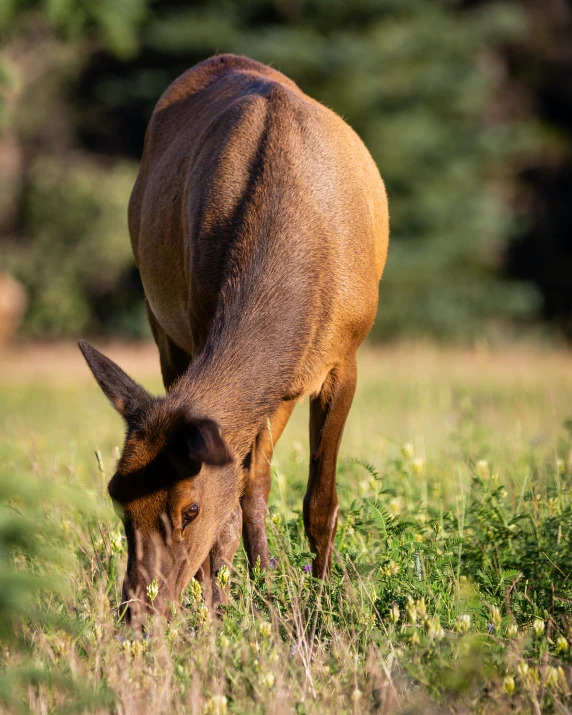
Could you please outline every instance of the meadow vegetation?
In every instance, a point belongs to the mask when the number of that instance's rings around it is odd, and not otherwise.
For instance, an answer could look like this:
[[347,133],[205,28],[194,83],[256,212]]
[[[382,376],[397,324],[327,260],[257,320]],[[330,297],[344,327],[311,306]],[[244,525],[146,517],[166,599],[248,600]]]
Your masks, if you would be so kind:
[[[125,568],[125,538],[106,494],[123,428],[70,346],[68,369],[61,371],[44,360],[31,370],[20,356],[2,358],[0,458],[0,641],[0,711],[5,712],[197,713],[330,712],[571,712],[572,584],[572,375],[569,355],[516,351],[496,353],[405,346],[364,351],[360,364],[360,381],[339,461],[340,518],[331,580],[326,584],[312,578],[308,567],[313,559],[302,531],[301,508],[307,472],[307,409],[299,408],[276,449],[268,522],[272,567],[249,578],[244,554],[239,550],[232,572],[219,572],[221,582],[230,584],[230,599],[219,618],[202,605],[199,583],[192,581],[170,623],[150,620],[144,632],[136,632],[120,622],[121,579]],[[151,347],[139,351],[107,351],[152,390],[161,391]]]

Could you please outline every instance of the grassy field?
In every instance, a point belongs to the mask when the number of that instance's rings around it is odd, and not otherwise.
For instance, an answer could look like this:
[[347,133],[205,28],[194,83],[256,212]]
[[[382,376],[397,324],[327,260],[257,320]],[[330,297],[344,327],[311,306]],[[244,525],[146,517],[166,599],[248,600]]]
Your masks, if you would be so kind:
[[[572,645],[572,421],[572,355],[529,351],[447,350],[415,345],[362,352],[358,390],[346,430],[339,462],[340,517],[332,577],[328,585],[313,580],[306,567],[311,560],[300,523],[308,462],[307,404],[299,407],[276,449],[268,528],[274,568],[249,580],[240,551],[230,578],[230,600],[224,616],[214,619],[202,604],[198,584],[192,582],[170,624],[150,622],[144,633],[134,632],[119,622],[117,608],[125,562],[125,540],[105,492],[124,429],[72,346],[36,347],[0,357],[0,585],[0,709],[4,712],[198,713],[449,712],[572,712],[570,652]],[[160,392],[158,364],[153,346],[109,346],[106,352],[149,389]]]

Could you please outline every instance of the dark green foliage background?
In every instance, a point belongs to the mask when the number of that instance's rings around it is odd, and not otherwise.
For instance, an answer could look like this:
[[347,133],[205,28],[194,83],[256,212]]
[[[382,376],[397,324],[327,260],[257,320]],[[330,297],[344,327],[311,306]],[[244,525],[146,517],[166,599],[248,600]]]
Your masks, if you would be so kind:
[[[519,3],[478,3],[472,8],[457,2],[416,0],[259,0],[184,2],[139,0],[31,3],[14,0],[0,15],[10,46],[37,40],[54,68],[50,82],[32,84],[15,103],[6,91],[5,126],[25,157],[12,219],[0,220],[5,232],[0,245],[8,257],[8,268],[26,284],[32,300],[23,331],[35,336],[65,336],[88,332],[136,336],[146,334],[141,288],[134,276],[125,219],[126,205],[141,149],[145,124],[160,93],[182,70],[216,52],[240,52],[273,65],[295,79],[305,91],[339,112],[361,135],[378,164],[390,197],[392,242],[374,334],[375,338],[428,335],[444,339],[471,339],[519,330],[549,316],[566,329],[568,310],[565,298],[557,315],[546,315],[544,289],[524,267],[507,276],[514,236],[521,236],[534,220],[516,200],[521,170],[558,142],[532,112],[504,106],[510,85],[503,47],[525,47],[535,13]],[[8,61],[2,64],[7,84],[25,84],[26,70]],[[59,129],[45,130],[52,116],[61,116]]]

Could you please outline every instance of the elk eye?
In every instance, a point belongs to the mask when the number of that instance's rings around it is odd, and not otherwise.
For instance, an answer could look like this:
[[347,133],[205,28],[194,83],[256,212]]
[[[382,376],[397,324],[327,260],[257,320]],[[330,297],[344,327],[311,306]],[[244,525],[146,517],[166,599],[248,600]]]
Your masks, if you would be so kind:
[[195,503],[184,509],[182,516],[182,528],[184,529],[199,513],[199,505]]

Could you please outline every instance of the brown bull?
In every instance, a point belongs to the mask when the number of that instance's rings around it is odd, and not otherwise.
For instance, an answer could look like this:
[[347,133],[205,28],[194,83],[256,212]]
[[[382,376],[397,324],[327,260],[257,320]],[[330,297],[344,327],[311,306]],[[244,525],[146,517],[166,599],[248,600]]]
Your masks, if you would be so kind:
[[303,507],[305,529],[314,554],[313,575],[323,577],[328,573],[337,521],[336,459],[356,383],[356,350],[369,332],[376,314],[379,282],[387,256],[388,212],[384,186],[370,154],[353,130],[334,113],[304,94],[292,81],[274,69],[243,57],[222,54],[199,64],[178,78],[160,98],[148,126],[141,166],[129,205],[129,226],[134,254],[143,282],[149,321],[159,350],[166,396],[152,397],[107,358],[83,341],[79,345],[100,387],[127,423],[126,442],[108,491],[122,513],[128,544],[128,564],[124,587],[124,597],[144,601],[146,584],[157,577],[160,590],[153,607],[163,614],[195,574],[203,577],[207,598],[220,599],[214,576],[222,564],[231,564],[242,533],[250,564],[268,565],[268,551],[265,527],[272,451],[298,401],[310,397],[310,475]]

